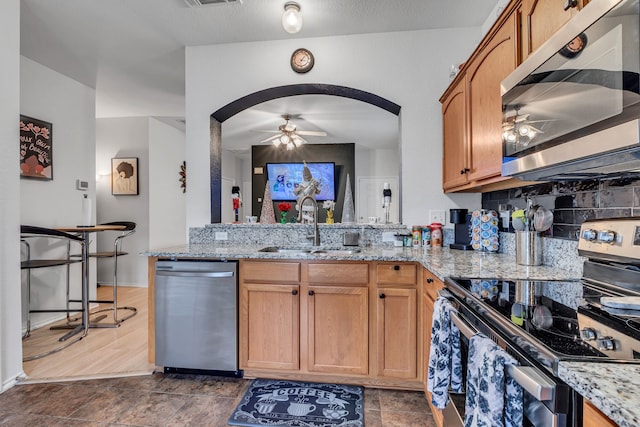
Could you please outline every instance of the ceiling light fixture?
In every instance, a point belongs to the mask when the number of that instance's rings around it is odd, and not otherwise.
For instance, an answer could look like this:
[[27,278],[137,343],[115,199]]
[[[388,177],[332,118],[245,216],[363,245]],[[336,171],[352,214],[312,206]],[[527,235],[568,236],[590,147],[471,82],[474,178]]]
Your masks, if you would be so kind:
[[300,5],[295,2],[287,2],[284,6],[285,11],[282,17],[282,24],[284,29],[287,33],[294,34],[300,31],[303,23],[302,16],[300,13]]

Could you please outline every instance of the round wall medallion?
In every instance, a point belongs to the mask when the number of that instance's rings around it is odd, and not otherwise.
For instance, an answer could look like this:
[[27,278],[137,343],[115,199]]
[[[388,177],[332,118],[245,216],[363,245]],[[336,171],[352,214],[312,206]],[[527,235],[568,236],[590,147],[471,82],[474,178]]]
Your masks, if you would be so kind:
[[292,69],[296,72],[301,73],[305,73],[309,71],[313,68],[314,64],[314,57],[312,53],[308,50],[304,48],[301,48],[294,51],[291,57],[290,61]]

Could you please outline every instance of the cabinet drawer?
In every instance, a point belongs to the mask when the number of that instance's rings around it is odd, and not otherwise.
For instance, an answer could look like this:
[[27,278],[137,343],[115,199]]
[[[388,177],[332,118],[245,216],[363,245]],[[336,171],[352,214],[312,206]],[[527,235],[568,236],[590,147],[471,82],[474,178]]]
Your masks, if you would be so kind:
[[300,263],[296,262],[273,262],[247,261],[242,263],[240,272],[242,280],[246,282],[300,282]]
[[423,291],[425,295],[433,302],[437,299],[438,295],[438,291],[444,288],[444,283],[426,269],[423,269]]
[[313,263],[308,265],[308,279],[310,283],[335,284],[356,284],[365,285],[369,283],[369,267],[367,263]]
[[383,264],[377,264],[376,268],[377,274],[377,284],[402,285],[415,285],[417,281],[417,268],[415,264],[397,263],[385,263]]

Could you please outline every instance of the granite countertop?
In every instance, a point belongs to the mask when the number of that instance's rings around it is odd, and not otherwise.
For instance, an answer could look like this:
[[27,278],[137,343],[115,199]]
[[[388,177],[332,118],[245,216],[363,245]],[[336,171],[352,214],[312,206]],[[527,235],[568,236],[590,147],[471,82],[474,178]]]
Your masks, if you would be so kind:
[[634,427],[640,425],[640,407],[638,398],[640,389],[640,365],[609,363],[598,363],[570,362],[562,361],[559,365],[558,372],[560,377],[570,386],[587,399],[596,407],[621,427]]
[[[535,280],[572,280],[579,279],[579,274],[552,266],[523,266],[516,264],[515,254],[452,250],[448,248],[427,248],[389,247],[378,246],[359,248],[360,252],[352,254],[342,254],[268,253],[258,251],[268,245],[226,245],[193,244],[148,251],[142,255],[172,258],[254,259],[286,259],[362,261],[411,261],[420,263],[443,281],[446,277],[530,279]],[[310,246],[297,246],[301,248],[314,249]]]
[[[359,253],[334,255],[327,254],[267,253],[258,251],[268,245],[193,244],[148,251],[142,255],[169,258],[255,259],[283,259],[363,261],[402,261],[417,262],[421,264],[443,281],[446,277],[477,278],[497,278],[544,280],[575,280],[580,278],[580,273],[553,266],[523,266],[516,264],[515,253],[490,253],[454,250],[445,247],[439,248],[403,248],[377,246],[361,248]],[[561,362],[559,366],[559,377],[575,389],[604,413],[621,426],[633,426],[640,425],[640,408],[638,404],[636,390],[640,392],[640,365],[605,363]],[[299,248],[313,249],[310,245]]]

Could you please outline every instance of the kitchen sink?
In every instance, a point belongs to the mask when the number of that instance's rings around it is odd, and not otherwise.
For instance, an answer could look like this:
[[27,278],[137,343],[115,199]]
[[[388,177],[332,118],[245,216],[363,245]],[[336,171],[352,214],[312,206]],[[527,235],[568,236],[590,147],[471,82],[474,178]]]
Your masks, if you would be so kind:
[[325,255],[330,256],[346,256],[355,254],[360,252],[359,248],[350,249],[340,248],[295,248],[289,247],[269,246],[259,250],[259,252],[272,253],[295,254]]
[[313,251],[310,249],[292,248],[272,246],[270,247],[266,247],[259,250],[259,252],[274,253],[299,254],[308,254]]
[[320,249],[310,252],[315,255],[344,256],[360,253],[360,249]]

